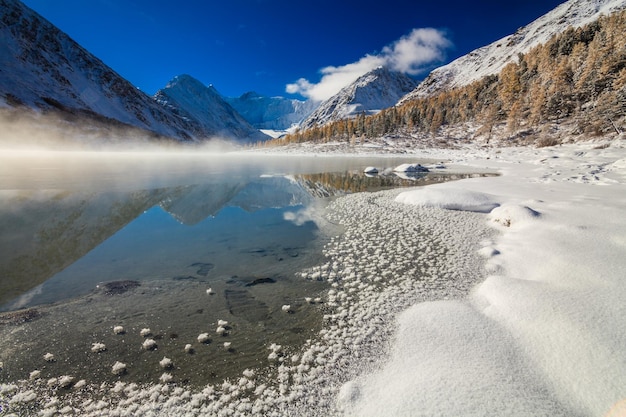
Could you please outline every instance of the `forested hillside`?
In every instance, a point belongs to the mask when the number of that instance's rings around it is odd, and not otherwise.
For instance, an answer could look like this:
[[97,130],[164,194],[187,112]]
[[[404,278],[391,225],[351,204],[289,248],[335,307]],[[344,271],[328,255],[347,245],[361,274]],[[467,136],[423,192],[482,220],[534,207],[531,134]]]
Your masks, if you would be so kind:
[[618,12],[581,28],[569,29],[547,42],[532,49],[526,54],[520,54],[497,75],[486,77],[469,85],[386,109],[373,116],[360,115],[355,118],[330,123],[305,130],[265,143],[269,146],[297,142],[355,141],[386,136],[418,137],[423,139],[476,140],[510,143],[520,142],[541,145],[557,143],[565,137],[584,138],[626,131],[626,12]]

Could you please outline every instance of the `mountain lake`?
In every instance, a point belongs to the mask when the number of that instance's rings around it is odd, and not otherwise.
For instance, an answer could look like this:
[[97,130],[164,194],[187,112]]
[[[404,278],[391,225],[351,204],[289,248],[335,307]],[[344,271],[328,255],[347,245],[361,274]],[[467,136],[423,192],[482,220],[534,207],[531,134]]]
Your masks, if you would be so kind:
[[[123,361],[126,381],[141,383],[157,382],[163,370],[150,365],[145,350],[171,359],[176,364],[175,375],[180,383],[198,387],[240,375],[244,369],[262,367],[270,342],[296,347],[317,333],[322,326],[323,294],[329,290],[328,283],[301,276],[301,271],[324,262],[323,247],[332,238],[341,234],[341,227],[324,219],[324,208],[330,200],[344,194],[418,185],[462,178],[451,174],[394,175],[390,169],[379,175],[364,175],[364,167],[375,166],[381,171],[406,163],[434,163],[407,157],[307,157],[228,154],[108,152],[3,152],[0,165],[0,362],[4,364],[0,383],[26,379],[36,368],[43,379],[61,375],[75,375],[92,383],[114,382],[120,377],[111,372],[112,362]],[[198,363],[207,365],[199,372]]]

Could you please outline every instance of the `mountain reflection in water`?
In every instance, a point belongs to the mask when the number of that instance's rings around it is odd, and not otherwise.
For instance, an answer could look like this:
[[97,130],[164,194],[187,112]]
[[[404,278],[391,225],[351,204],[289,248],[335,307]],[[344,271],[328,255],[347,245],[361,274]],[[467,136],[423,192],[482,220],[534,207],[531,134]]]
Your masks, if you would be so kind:
[[[125,379],[138,383],[158,381],[163,370],[145,358],[140,330],[150,328],[161,354],[176,362],[176,377],[185,384],[198,386],[240,376],[245,369],[257,367],[267,359],[267,345],[300,346],[316,334],[322,324],[323,301],[314,301],[328,290],[328,282],[303,278],[301,272],[327,261],[321,248],[341,230],[324,219],[324,207],[333,195],[456,179],[462,176],[434,174],[403,179],[393,174],[368,177],[361,173],[369,165],[387,169],[415,159],[322,157],[245,158],[222,155],[51,154],[10,158],[4,152],[0,156],[0,361],[5,363],[0,382],[27,379],[35,363],[51,351],[58,358],[55,364],[41,368],[42,378],[77,374],[95,384],[116,382],[119,377],[110,372],[112,364],[91,353],[90,343],[104,343],[109,357],[129,365]],[[216,335],[216,326],[223,320],[228,322],[227,336]],[[210,364],[208,372],[197,372],[197,363]],[[182,349],[187,343],[194,343],[194,355]],[[112,330],[119,326],[127,330],[123,338]],[[203,334],[211,334],[210,340],[196,345]]]
[[[348,193],[437,182],[459,177],[441,174],[428,174],[406,179],[393,175],[366,176],[362,173],[364,166],[390,167],[413,159],[365,158],[280,158],[232,160],[228,157],[178,156],[101,155],[76,153],[68,155],[41,155],[26,161],[19,158],[7,159],[0,171],[0,312],[69,298],[92,291],[98,282],[129,279],[140,280],[188,275],[187,267],[198,262],[210,262],[217,258],[230,266],[217,265],[211,275],[238,275],[250,256],[272,253],[273,258],[285,260],[302,251],[316,237],[318,224],[302,214],[313,204],[322,204],[318,198]],[[269,274],[276,273],[275,268],[264,267]]]

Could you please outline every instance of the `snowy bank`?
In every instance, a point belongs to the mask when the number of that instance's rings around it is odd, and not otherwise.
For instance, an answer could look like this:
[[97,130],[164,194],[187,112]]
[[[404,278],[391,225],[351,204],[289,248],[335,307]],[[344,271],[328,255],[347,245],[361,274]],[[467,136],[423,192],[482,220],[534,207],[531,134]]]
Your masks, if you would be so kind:
[[489,275],[466,300],[425,303],[412,307],[398,317],[398,330],[389,360],[380,370],[353,380],[343,387],[338,401],[350,415],[371,416],[428,415],[497,415],[534,416],[541,415],[621,416],[626,414],[626,262],[626,143],[617,140],[604,149],[585,144],[539,149],[525,148],[503,149],[492,159],[457,159],[460,163],[498,168],[502,176],[435,185],[401,194],[396,200],[404,203],[460,210],[472,210],[483,201],[500,204],[483,220],[500,232],[496,238],[484,240],[478,251],[486,260],[485,268]]

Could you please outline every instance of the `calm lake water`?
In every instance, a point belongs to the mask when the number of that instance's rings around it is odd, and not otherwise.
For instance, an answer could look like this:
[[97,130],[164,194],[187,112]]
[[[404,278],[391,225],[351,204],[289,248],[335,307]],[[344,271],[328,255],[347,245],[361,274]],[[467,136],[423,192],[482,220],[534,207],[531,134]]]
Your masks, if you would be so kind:
[[[162,370],[140,365],[141,329],[149,327],[161,353],[174,359],[181,381],[199,385],[237,375],[267,355],[265,344],[276,341],[289,345],[304,341],[319,328],[321,311],[303,300],[316,297],[329,288],[323,282],[305,281],[296,272],[323,262],[321,246],[342,230],[324,220],[323,209],[329,198],[346,193],[429,183],[447,179],[441,174],[402,179],[392,174],[369,177],[361,173],[367,165],[383,169],[409,162],[422,162],[410,158],[280,157],[235,155],[50,152],[46,153],[6,152],[0,156],[0,313],[0,358],[6,366],[0,380],[27,378],[34,359],[53,351],[62,369],[49,369],[50,376],[58,373],[90,375],[93,382],[114,380],[109,363],[100,363],[88,352],[93,343],[106,343],[110,355],[123,359],[133,371],[129,377],[136,382],[157,381]],[[196,352],[194,360],[215,361],[215,370],[198,376],[182,347],[209,332],[211,349]],[[228,321],[225,335],[215,336],[219,320]],[[111,329],[122,325],[125,330],[123,342]],[[291,305],[289,321],[284,305]]]

